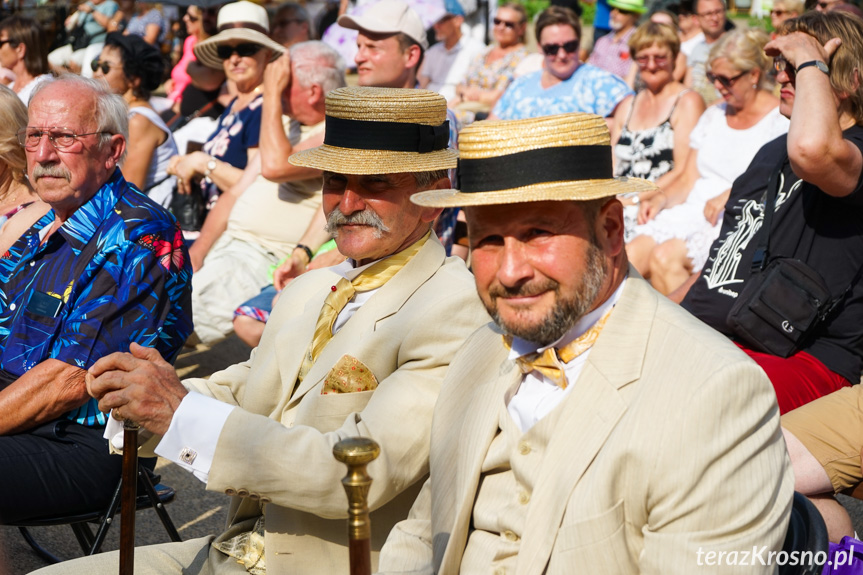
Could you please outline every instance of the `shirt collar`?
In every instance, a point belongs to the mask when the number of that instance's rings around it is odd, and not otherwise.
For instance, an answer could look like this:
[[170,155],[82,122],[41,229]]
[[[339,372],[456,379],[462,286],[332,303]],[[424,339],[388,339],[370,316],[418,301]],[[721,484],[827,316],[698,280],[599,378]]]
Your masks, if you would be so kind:
[[611,296],[595,309],[585,315],[559,339],[549,345],[540,347],[537,343],[515,337],[513,339],[508,359],[513,360],[525,355],[533,353],[541,353],[551,347],[563,347],[586,332],[616,304],[621,295],[626,281],[626,277],[620,285]]
[[[118,201],[128,189],[126,182],[121,173],[118,167],[105,184],[103,184],[95,194],[69,217],[57,231],[75,250],[81,250],[95,234],[100,225],[111,215]],[[46,216],[51,221],[56,217],[52,208]]]

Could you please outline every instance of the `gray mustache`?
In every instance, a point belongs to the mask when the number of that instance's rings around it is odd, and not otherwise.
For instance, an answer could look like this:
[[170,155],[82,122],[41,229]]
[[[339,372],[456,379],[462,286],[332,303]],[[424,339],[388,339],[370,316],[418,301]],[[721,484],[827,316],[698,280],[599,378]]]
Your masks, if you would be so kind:
[[33,180],[37,181],[43,176],[64,178],[68,181],[70,180],[71,176],[70,172],[58,164],[49,164],[45,165],[41,164],[37,164],[33,170]]
[[335,237],[338,236],[339,227],[345,225],[365,225],[373,227],[376,231],[375,236],[380,238],[382,234],[389,231],[389,229],[378,215],[369,209],[354,213],[348,216],[342,213],[337,206],[329,215],[325,229]]

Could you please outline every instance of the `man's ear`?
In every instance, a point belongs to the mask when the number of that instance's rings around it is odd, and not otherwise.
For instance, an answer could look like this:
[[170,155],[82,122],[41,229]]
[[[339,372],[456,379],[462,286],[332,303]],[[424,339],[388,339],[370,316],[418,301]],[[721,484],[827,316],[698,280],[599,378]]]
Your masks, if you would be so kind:
[[595,232],[598,242],[605,252],[612,256],[617,256],[624,248],[624,228],[623,207],[620,201],[615,198],[611,198],[602,206],[596,219],[595,228]]
[[404,52],[405,58],[405,68],[410,69],[415,68],[419,64],[422,54],[422,48],[417,44],[411,44],[408,49]]
[[325,101],[325,95],[322,88],[319,84],[312,84],[309,89],[309,94],[308,103],[312,108],[316,108],[319,103]]
[[104,145],[109,148],[110,153],[106,161],[106,168],[110,170],[117,166],[126,149],[126,139],[120,134],[113,134],[108,142]]
[[[421,217],[424,222],[433,222],[442,212],[444,208],[436,208],[424,206],[421,209]],[[452,187],[449,177],[438,179],[428,190],[444,189],[448,189]]]

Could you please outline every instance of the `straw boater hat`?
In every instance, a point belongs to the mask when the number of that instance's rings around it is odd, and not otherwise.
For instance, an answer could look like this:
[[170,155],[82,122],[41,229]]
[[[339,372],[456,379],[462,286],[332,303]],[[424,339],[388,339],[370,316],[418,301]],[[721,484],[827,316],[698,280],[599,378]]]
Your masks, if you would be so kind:
[[430,171],[454,168],[457,164],[458,152],[448,148],[449,134],[446,101],[441,95],[427,90],[361,87],[347,87],[331,91],[326,97],[326,118],[324,142],[322,146],[293,154],[288,161],[294,165],[339,173],[360,175]]
[[609,132],[604,118],[591,114],[573,113],[520,120],[475,122],[460,132],[458,174],[461,191],[451,189],[420,192],[410,197],[414,203],[425,206],[446,207],[506,204],[553,200],[592,200],[624,193],[656,189],[655,185],[647,180],[632,178],[614,178]]
[[217,56],[217,46],[231,40],[238,40],[258,44],[272,51],[271,62],[283,54],[286,50],[283,46],[269,38],[269,21],[266,9],[259,5],[248,1],[243,0],[238,2],[227,4],[219,10],[217,23],[218,27],[217,34],[195,45],[194,53],[198,61],[211,68],[223,69],[223,60]]

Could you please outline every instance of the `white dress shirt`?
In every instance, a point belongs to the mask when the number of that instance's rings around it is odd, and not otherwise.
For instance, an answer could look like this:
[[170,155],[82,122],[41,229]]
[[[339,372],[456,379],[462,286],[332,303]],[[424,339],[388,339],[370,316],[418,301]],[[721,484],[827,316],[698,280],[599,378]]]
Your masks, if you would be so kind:
[[[509,413],[522,432],[526,432],[534,425],[554,409],[571,391],[586,362],[591,350],[589,349],[564,365],[564,372],[568,385],[563,389],[537,371],[532,371],[525,375],[517,391],[510,400],[507,407]],[[585,333],[615,305],[621,295],[626,279],[622,283],[609,298],[594,310],[584,316],[562,337],[548,346],[538,347],[536,343],[514,337],[508,359],[515,360],[519,357],[536,352],[541,353],[551,347],[563,347]]]

